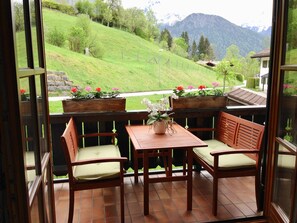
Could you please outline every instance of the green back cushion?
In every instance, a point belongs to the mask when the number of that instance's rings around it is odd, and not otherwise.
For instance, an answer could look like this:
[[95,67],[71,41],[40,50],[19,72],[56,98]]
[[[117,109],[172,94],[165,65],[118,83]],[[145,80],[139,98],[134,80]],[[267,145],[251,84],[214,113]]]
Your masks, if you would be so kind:
[[[107,162],[103,163],[100,163],[84,165],[75,166],[73,176],[78,180],[88,180],[103,179],[112,178],[116,177],[120,175],[120,166],[119,162]],[[102,145],[100,146],[96,146],[90,147],[80,148],[77,156],[77,160],[86,160],[91,159],[102,158],[121,157],[121,155],[118,147],[114,145]]]

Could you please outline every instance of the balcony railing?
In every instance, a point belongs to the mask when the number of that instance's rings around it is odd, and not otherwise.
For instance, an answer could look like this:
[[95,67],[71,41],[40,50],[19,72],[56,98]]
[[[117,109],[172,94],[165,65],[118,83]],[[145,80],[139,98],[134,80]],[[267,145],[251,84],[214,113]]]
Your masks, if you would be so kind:
[[[99,132],[114,131],[118,133],[118,143],[122,156],[128,157],[128,161],[125,166],[125,170],[133,169],[133,163],[135,162],[132,155],[132,146],[125,128],[126,125],[145,124],[148,113],[145,111],[129,111],[127,112],[77,113],[65,114],[51,114],[50,119],[53,155],[53,171],[56,176],[66,175],[67,173],[66,163],[65,163],[63,151],[61,147],[60,137],[65,129],[66,124],[71,116],[75,118],[78,128],[79,134],[84,133]],[[176,111],[173,116],[175,122],[187,128],[206,128],[213,127],[220,109],[189,109],[181,111]],[[266,106],[229,106],[223,110],[234,115],[253,121],[260,124],[264,124],[266,116]],[[176,166],[181,166],[183,161],[182,151],[175,151],[173,155],[173,164]],[[100,139],[96,138],[94,139],[89,139],[80,142],[81,146],[92,146],[101,144]],[[163,167],[162,160],[157,158],[150,158],[150,169],[159,166]],[[214,135],[210,132],[201,132],[196,134],[201,140],[211,139]],[[139,161],[139,168],[142,168],[142,163]]]

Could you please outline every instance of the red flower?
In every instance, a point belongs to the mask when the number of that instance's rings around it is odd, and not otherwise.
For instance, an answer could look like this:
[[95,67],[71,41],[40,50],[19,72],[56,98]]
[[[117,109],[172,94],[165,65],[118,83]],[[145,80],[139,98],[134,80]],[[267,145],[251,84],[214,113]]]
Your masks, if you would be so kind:
[[96,87],[96,92],[101,92],[101,88],[99,86],[97,89]]
[[176,88],[179,92],[180,91],[184,90],[183,86],[179,85],[181,86],[177,86]]
[[26,90],[24,89],[20,89],[20,93],[23,94],[25,94]]
[[205,85],[201,85],[197,88],[200,90],[202,90],[206,89],[206,86]]
[[75,93],[79,90],[75,87],[73,88],[71,88],[71,92],[74,93]]

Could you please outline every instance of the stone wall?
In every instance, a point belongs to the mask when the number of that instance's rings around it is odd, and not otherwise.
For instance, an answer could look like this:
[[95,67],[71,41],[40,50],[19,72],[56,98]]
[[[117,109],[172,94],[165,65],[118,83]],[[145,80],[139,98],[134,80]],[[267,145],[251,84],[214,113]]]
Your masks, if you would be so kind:
[[69,92],[73,86],[73,81],[70,81],[68,77],[65,72],[59,71],[47,71],[47,75],[48,91],[49,93],[58,92]]

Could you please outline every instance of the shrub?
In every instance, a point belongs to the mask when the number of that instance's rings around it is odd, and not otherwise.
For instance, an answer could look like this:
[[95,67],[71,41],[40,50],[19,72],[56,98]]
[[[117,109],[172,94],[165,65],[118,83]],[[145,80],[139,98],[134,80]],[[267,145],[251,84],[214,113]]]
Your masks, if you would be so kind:
[[104,54],[104,50],[103,49],[99,43],[95,43],[94,45],[89,47],[89,51],[91,56],[96,57],[94,58],[102,59]]
[[248,77],[247,80],[246,87],[249,88],[255,88],[255,78],[251,77]]
[[50,44],[60,47],[62,47],[64,45],[66,38],[65,34],[63,33],[65,32],[58,30],[56,27],[48,33],[47,40]]
[[42,6],[46,8],[53,9],[60,11],[66,14],[73,15],[77,14],[76,13],[75,9],[72,6],[68,5],[61,4],[51,1],[42,1]]
[[240,74],[237,74],[236,77],[237,80],[241,82],[245,81],[244,80],[244,75]]
[[254,78],[255,80],[255,87],[258,87],[260,83],[260,78]]
[[86,36],[83,29],[80,27],[72,27],[70,31],[68,39],[69,43],[69,49],[75,52],[79,52],[79,53],[83,52],[84,49],[86,45]]

